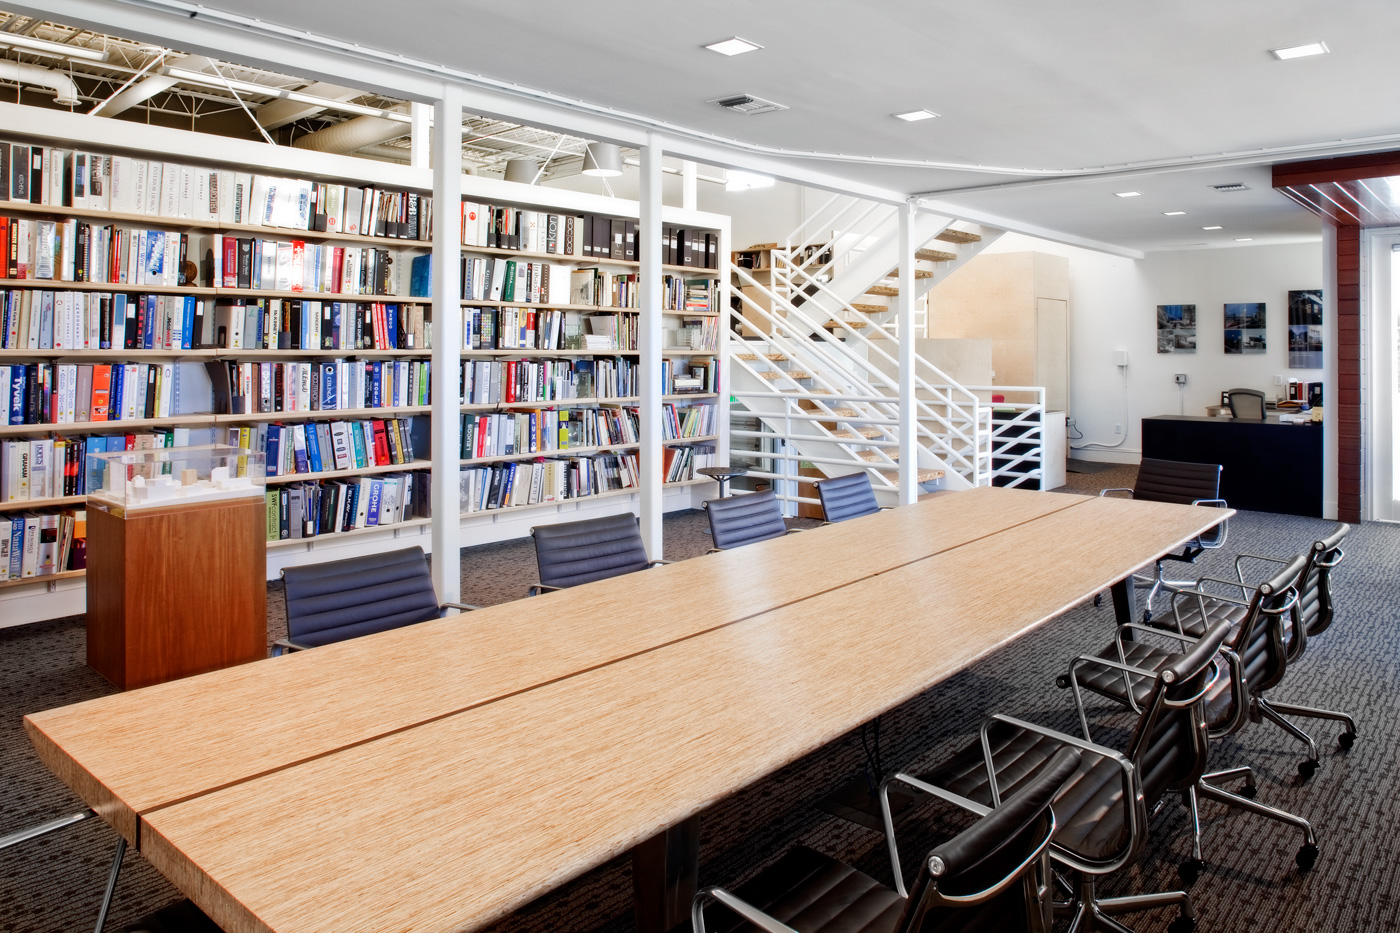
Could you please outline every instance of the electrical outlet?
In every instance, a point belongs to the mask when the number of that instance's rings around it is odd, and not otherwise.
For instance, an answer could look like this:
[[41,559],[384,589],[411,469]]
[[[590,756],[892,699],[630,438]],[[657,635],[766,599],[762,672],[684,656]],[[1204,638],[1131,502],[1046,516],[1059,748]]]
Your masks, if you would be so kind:
[[1183,373],[1177,373],[1175,376],[1175,383],[1179,386],[1185,386],[1187,383],[1187,375]]
[[1123,432],[1123,427],[1121,423],[1114,424],[1114,435],[1121,435]]
[[1284,376],[1280,374],[1276,374],[1274,378],[1274,383],[1276,386],[1280,386],[1284,385]]

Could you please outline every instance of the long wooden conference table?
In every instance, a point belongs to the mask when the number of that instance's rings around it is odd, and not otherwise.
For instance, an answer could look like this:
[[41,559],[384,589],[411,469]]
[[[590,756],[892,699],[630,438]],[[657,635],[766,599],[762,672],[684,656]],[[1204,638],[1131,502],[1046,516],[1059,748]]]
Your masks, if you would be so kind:
[[613,857],[636,849],[639,927],[662,929],[684,917],[693,883],[696,820],[708,806],[900,704],[1102,589],[1119,585],[1135,570],[1219,522],[1230,511],[983,487],[729,551],[390,632],[34,714],[24,722],[43,762],[227,932],[471,931]]

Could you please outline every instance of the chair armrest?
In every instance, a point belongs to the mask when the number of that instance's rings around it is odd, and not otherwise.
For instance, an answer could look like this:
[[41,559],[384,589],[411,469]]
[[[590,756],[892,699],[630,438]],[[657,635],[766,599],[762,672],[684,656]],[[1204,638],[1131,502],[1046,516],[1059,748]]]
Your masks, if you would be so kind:
[[787,527],[787,533],[792,533],[803,532],[810,529],[806,527]]
[[1170,639],[1184,645],[1194,645],[1198,639],[1191,637],[1179,631],[1175,633],[1162,629],[1143,625],[1139,623],[1125,623],[1119,626],[1119,643],[1121,649],[1122,643],[1122,629],[1129,629]]
[[1203,498],[1193,500],[1191,504],[1197,506],[1202,506],[1202,505],[1220,508],[1229,508],[1226,500],[1219,498]]
[[14,832],[0,838],[0,851],[8,848],[49,834],[90,819],[97,815],[93,809],[86,809],[82,811],[70,814]]
[[675,563],[675,561],[664,559],[658,559],[649,561],[648,568]]
[[712,547],[706,551],[706,555],[710,554],[719,553],[723,551],[723,549],[716,547]]
[[545,592],[557,591],[563,588],[541,584],[531,584],[527,591],[527,597],[535,596]]
[[1221,727],[1210,730],[1209,737],[1213,739],[1233,734],[1243,727],[1247,721],[1249,712],[1248,688],[1241,659],[1237,653],[1228,647],[1222,646],[1219,651],[1226,661],[1230,677],[1233,714],[1228,723]]
[[1246,583],[1244,572],[1244,561],[1249,560],[1281,564],[1287,564],[1290,559],[1272,556],[1247,553],[1239,553],[1235,560],[1235,567],[1237,576],[1241,584]]
[[695,933],[705,933],[703,909],[707,901],[713,900],[724,905],[767,933],[800,933],[791,927],[779,921],[725,889],[720,887],[713,886],[702,889],[696,893],[692,903],[692,928]]
[[1107,488],[1101,490],[1099,496],[1101,497],[1105,497],[1112,493],[1127,493],[1131,498],[1134,491],[1130,488],[1119,487],[1117,488]]
[[297,651],[308,650],[310,646],[299,644],[292,641],[288,638],[276,640],[273,645],[272,654],[273,657],[278,657],[288,652]]
[[[1070,682],[1082,730],[1086,741],[1092,742],[1092,736],[1089,728],[1081,690],[1078,679],[1078,671],[1081,666],[1091,665],[1123,672],[1124,688],[1128,706],[1133,712],[1138,714],[1142,711],[1133,694],[1130,676],[1138,675],[1155,680],[1157,672],[1128,665],[1121,660],[1116,662],[1096,656],[1083,655],[1076,658],[1070,664]],[[1120,660],[1123,657],[1121,642],[1118,642]]]
[[898,851],[892,812],[888,798],[889,787],[893,784],[902,784],[936,797],[981,817],[991,812],[991,808],[904,773],[897,773],[884,779],[879,786],[879,797],[892,873],[897,893],[907,898],[908,894],[904,884]]
[[445,602],[440,604],[440,608],[453,608],[465,611],[477,610],[484,607],[476,605],[453,602]]

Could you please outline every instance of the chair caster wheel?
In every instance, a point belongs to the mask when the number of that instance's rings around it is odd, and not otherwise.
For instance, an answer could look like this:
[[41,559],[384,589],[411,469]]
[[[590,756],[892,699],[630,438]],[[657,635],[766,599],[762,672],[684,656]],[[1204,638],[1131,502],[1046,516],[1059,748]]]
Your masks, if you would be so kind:
[[1192,933],[1196,926],[1194,918],[1183,916],[1179,916],[1168,925],[1168,933]]
[[1306,844],[1298,850],[1294,860],[1301,870],[1307,870],[1313,867],[1317,859],[1319,853],[1319,849],[1316,845]]
[[1352,748],[1356,738],[1356,734],[1352,732],[1344,732],[1339,736],[1338,741],[1339,747],[1344,751]]
[[1253,799],[1257,797],[1258,790],[1256,785],[1250,784],[1245,784],[1238,792],[1239,796],[1249,799]]
[[1191,858],[1181,862],[1178,866],[1178,873],[1183,883],[1187,886],[1194,884],[1198,879],[1201,871],[1205,868],[1205,862],[1198,859]]
[[1056,677],[1055,683],[1058,688],[1065,689],[1070,686],[1070,679],[1064,675],[1060,675]]
[[1301,779],[1305,781],[1312,777],[1318,769],[1319,765],[1317,761],[1309,759],[1300,763],[1298,767],[1298,772]]
[[1096,593],[1094,597],[1093,605],[1097,608],[1101,606],[1102,598],[1102,593]]
[[[1149,610],[1145,610],[1143,614],[1142,620],[1143,624],[1150,624],[1152,617],[1152,612]],[[1194,926],[1194,921],[1192,921],[1192,922]]]

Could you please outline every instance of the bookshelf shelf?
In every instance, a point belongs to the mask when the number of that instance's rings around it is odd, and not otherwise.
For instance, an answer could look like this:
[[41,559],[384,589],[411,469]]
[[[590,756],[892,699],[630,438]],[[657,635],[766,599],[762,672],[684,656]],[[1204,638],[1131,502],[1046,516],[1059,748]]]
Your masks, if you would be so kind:
[[[369,304],[396,304],[427,305],[431,303],[430,298],[380,294],[358,294],[338,292],[322,292],[307,290],[277,290],[269,289],[217,287],[212,289],[204,289],[217,297],[268,299],[280,299]],[[136,287],[122,289],[131,290]]]
[[[64,291],[135,292],[153,294],[180,295],[192,295],[198,297],[215,297],[221,290],[209,287],[188,285],[139,285],[119,283],[102,283],[87,281],[70,281],[54,279],[20,278],[16,279],[6,278],[0,280],[0,288],[34,288],[43,290]],[[0,214],[4,207],[0,206]]]
[[[207,353],[225,360],[285,360],[293,362],[303,361],[307,358],[409,359],[423,359],[431,356],[432,349],[387,350],[335,349],[323,350],[275,349],[218,349]],[[206,351],[198,351],[202,354]]]
[[588,357],[639,356],[639,350],[577,350],[561,349],[545,350],[523,349],[500,349],[462,350],[460,354],[462,358],[527,357],[534,358],[567,358]]
[[277,421],[330,420],[363,420],[428,414],[431,410],[431,406],[408,406],[393,408],[339,409],[319,410],[305,410],[259,413],[231,414],[223,414],[210,417],[218,424],[237,424],[251,422]]
[[300,537],[266,541],[268,550],[289,546],[322,543],[341,540],[379,532],[390,532],[420,527],[431,524],[431,519],[418,518],[387,525],[378,525],[359,528],[350,531],[324,534],[308,537]]
[[662,442],[664,446],[678,446],[693,443],[713,442],[719,439],[717,435],[700,435],[698,436],[667,439]]
[[48,509],[74,505],[86,505],[86,495],[79,496],[70,496],[0,502],[0,513],[14,511],[37,509]]
[[188,426],[214,424],[219,415],[201,414],[179,415],[163,418],[140,419],[71,423],[54,423],[19,425],[0,425],[0,438],[35,433],[101,433],[114,432],[129,433],[128,429],[139,428]]
[[511,410],[519,408],[531,409],[569,407],[605,407],[631,404],[635,406],[640,400],[635,395],[625,397],[596,397],[565,399],[523,401],[492,403],[480,403],[464,404],[459,407],[464,412],[486,412]]
[[57,573],[25,577],[18,579],[0,581],[0,589],[24,586],[30,586],[43,583],[51,583],[61,580],[85,577],[86,570],[72,570]]
[[355,477],[380,474],[421,470],[431,468],[432,464],[430,460],[415,460],[402,464],[376,465],[353,469],[307,473],[281,474],[274,476],[270,475],[266,477],[266,483],[270,485]]
[[[542,502],[488,509],[481,509],[461,512],[461,518],[466,518],[515,513],[552,507],[557,507],[623,496],[637,495],[640,491],[640,487],[628,487],[585,496],[553,500]],[[672,482],[663,483],[663,489],[685,488],[716,481],[706,478]]]

